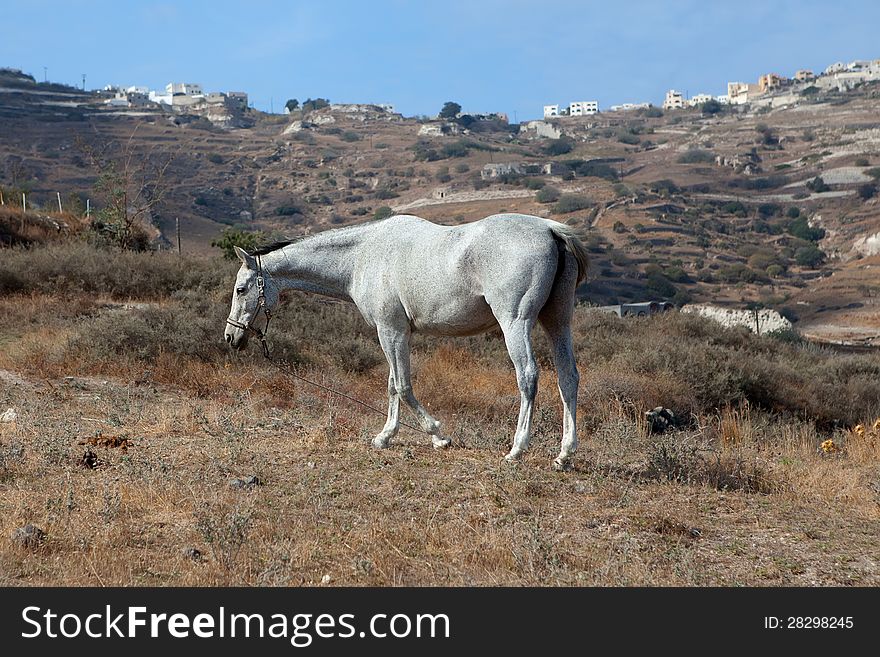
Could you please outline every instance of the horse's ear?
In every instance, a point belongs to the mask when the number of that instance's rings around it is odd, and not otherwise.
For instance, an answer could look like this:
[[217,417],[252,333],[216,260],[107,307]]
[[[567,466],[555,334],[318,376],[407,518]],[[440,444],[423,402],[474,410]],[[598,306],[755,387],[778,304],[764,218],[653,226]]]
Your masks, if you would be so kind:
[[254,260],[252,256],[245,251],[240,246],[233,246],[235,253],[245,266],[250,267],[254,264]]

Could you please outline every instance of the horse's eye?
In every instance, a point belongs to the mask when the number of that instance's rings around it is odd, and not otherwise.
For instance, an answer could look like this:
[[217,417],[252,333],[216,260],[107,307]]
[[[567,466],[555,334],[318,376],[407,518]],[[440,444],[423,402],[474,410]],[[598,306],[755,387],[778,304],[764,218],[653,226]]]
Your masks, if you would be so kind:
[[245,294],[246,290],[246,288],[242,286],[243,287],[238,287],[236,291],[239,295],[241,295]]

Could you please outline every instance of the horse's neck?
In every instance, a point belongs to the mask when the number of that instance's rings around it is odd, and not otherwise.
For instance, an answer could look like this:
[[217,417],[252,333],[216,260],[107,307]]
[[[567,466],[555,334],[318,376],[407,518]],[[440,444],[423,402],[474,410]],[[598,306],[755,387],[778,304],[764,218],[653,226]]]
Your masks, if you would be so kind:
[[351,297],[349,292],[353,274],[354,252],[359,243],[359,231],[329,231],[296,242],[263,257],[264,266],[277,285],[283,289],[294,289],[350,301]]

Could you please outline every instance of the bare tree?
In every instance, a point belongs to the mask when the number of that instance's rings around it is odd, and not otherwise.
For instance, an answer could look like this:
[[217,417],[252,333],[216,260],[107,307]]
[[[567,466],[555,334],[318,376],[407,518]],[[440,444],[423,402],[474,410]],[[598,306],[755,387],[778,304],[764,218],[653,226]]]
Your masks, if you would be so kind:
[[87,156],[98,175],[95,185],[95,190],[105,203],[92,220],[92,227],[100,235],[121,249],[144,250],[147,246],[149,238],[144,226],[152,219],[152,211],[164,198],[168,190],[165,176],[174,158],[170,153],[154,148],[144,154],[136,152],[135,145],[137,124],[123,144],[113,140],[106,140],[97,147],[79,140],[78,146]]

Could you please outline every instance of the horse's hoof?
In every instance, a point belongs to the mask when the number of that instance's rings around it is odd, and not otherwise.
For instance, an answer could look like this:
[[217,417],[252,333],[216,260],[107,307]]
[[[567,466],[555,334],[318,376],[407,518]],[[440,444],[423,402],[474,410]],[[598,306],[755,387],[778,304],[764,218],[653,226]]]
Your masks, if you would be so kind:
[[511,463],[521,461],[522,451],[511,450],[506,456],[505,454],[504,460]]
[[439,438],[435,436],[432,436],[432,444],[435,449],[443,449],[448,448],[451,444],[451,439],[447,438]]
[[390,440],[377,437],[371,441],[372,447],[376,449],[384,449],[389,447]]
[[572,470],[572,465],[570,459],[567,458],[563,459],[558,457],[553,461],[552,466],[553,470],[560,472],[566,472]]

